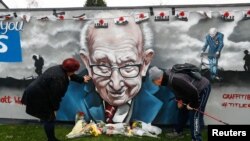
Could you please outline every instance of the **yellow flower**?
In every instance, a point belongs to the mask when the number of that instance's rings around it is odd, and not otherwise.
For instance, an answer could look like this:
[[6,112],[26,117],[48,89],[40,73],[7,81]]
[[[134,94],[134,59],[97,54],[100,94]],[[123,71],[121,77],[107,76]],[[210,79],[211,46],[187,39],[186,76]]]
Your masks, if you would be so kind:
[[132,128],[136,128],[137,126],[137,122],[133,122],[132,124]]
[[90,134],[94,136],[97,136],[101,134],[100,130],[98,130],[97,126],[94,124],[93,123],[90,127]]
[[130,129],[128,129],[127,134],[127,136],[132,136],[133,134],[132,135],[132,130]]
[[142,125],[140,121],[134,121],[132,124],[132,128],[136,128],[137,127],[142,128]]

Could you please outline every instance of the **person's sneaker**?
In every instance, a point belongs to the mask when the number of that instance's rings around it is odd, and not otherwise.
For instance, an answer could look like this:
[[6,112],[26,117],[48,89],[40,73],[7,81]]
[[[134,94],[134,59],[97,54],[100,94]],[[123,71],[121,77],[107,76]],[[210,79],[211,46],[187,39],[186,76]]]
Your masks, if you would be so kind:
[[184,137],[183,133],[178,133],[174,131],[175,132],[166,133],[167,136],[173,138],[174,137],[183,138]]

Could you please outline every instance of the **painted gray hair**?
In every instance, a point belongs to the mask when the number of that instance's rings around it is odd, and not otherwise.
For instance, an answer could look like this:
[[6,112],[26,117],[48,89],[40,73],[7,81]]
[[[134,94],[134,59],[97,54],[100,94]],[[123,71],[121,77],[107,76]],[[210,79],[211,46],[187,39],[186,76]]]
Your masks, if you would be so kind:
[[163,72],[163,71],[157,67],[155,66],[149,69],[149,78],[152,80],[156,80],[160,78],[161,76],[162,78]]
[[[143,49],[145,50],[154,48],[153,47],[153,33],[148,22],[143,22],[139,24],[141,30],[143,35]],[[87,38],[88,34],[88,30],[91,24],[95,23],[94,22],[93,20],[86,22],[84,26],[81,31],[80,36],[81,37],[80,40],[81,49],[80,53],[83,49],[86,52],[88,52],[88,42]],[[105,18],[109,19],[118,17],[122,16],[133,17],[133,15],[129,15],[129,14],[122,11],[113,11],[112,13],[110,12],[104,12],[100,13],[95,16],[96,20],[98,18]]]

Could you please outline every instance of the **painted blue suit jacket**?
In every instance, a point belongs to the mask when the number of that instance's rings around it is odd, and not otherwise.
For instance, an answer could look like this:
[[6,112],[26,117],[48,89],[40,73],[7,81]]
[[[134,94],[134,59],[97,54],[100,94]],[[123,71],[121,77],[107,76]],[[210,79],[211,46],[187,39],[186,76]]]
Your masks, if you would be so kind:
[[[155,85],[150,81],[146,78],[145,82],[143,82],[141,89],[137,95],[133,98],[134,104],[132,114],[130,121],[137,120],[143,121],[147,123],[162,124],[172,124],[176,122],[176,113],[177,111],[176,104],[173,99],[174,95],[168,88],[164,87],[159,87]],[[91,120],[95,121],[100,120],[105,121],[104,112],[103,101],[99,95],[96,91],[92,81],[88,82],[90,83],[84,84],[79,84],[71,81],[67,92],[61,103],[60,108],[57,112],[57,120],[64,121],[75,121],[75,114],[80,111],[85,113],[85,120],[89,121]]]
[[[209,46],[209,48],[208,53],[212,55],[214,55],[217,51],[220,52],[221,52],[222,49],[224,45],[223,39],[224,35],[222,33],[218,32],[217,31],[216,37],[215,35],[214,39],[209,35],[206,36],[206,39],[205,44],[202,50],[205,52],[208,46]],[[211,58],[210,56],[209,58]]]

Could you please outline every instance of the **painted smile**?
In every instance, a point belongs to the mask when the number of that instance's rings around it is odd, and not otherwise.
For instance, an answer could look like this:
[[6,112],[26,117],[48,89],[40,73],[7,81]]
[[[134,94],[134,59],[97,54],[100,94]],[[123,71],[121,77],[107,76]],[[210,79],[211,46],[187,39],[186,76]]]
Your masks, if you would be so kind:
[[108,91],[108,94],[112,97],[118,99],[116,98],[120,98],[124,96],[125,94],[125,90],[122,90],[118,91]]

